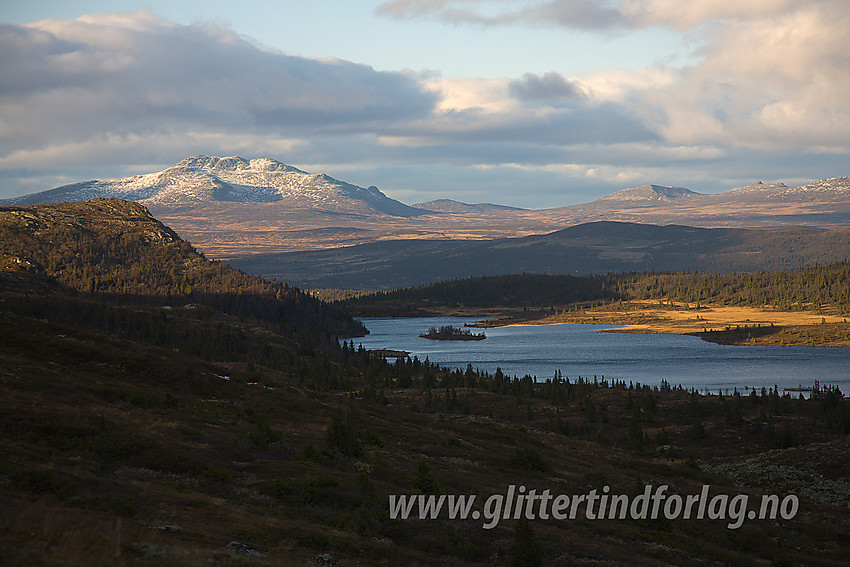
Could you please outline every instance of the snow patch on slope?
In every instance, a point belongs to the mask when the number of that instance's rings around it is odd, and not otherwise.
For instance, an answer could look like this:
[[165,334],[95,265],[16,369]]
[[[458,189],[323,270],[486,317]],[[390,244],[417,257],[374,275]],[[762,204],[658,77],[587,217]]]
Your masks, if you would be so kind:
[[700,194],[682,187],[664,186],[650,184],[637,187],[624,189],[598,199],[596,201],[636,201],[659,202],[670,202],[688,198]]
[[114,180],[82,182],[27,196],[8,200],[7,204],[19,205],[62,201],[73,202],[99,197],[110,197],[139,202],[146,206],[178,206],[217,202],[266,203],[282,201],[295,206],[342,212],[365,205],[379,212],[397,216],[412,216],[424,213],[388,197],[373,186],[365,189],[321,174],[311,174],[269,158],[246,159],[239,157],[221,157],[201,155],[187,158],[160,172]]
[[768,198],[821,198],[844,197],[850,195],[850,177],[836,177],[816,181],[803,185],[790,187],[781,182],[773,183],[764,183],[760,181],[732,191],[729,195],[738,196],[758,196]]

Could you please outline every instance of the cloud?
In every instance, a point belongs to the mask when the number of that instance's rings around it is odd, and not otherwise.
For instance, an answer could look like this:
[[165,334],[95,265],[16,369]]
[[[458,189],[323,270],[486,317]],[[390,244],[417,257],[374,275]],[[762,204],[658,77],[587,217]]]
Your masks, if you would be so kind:
[[850,144],[850,77],[846,64],[850,58],[850,44],[846,40],[846,31],[850,25],[850,5],[825,2],[801,3],[798,9],[763,19],[729,21],[711,29],[710,40],[702,50],[703,59],[695,66],[680,70],[678,80],[661,88],[648,90],[642,95],[645,106],[659,109],[662,116],[658,130],[665,138],[678,143],[720,142],[751,147],[788,147],[830,146],[847,148]]
[[512,96],[518,99],[527,101],[536,100],[546,100],[571,99],[584,97],[585,93],[578,82],[568,80],[556,72],[549,72],[541,76],[527,72],[521,80],[511,81],[508,88]]
[[617,101],[591,100],[578,82],[555,73],[524,75],[521,79],[453,79],[376,71],[370,67],[336,59],[315,60],[267,51],[228,29],[200,24],[185,26],[162,20],[146,10],[132,13],[90,15],[72,20],[47,20],[24,26],[0,26],[0,126],[0,168],[34,177],[40,169],[52,180],[61,168],[102,165],[106,173],[126,169],[130,163],[167,165],[193,153],[271,155],[295,163],[345,163],[387,160],[411,164],[424,157],[439,162],[494,163],[560,158],[564,152],[557,146],[591,143],[614,143],[653,139],[657,136],[638,121]]
[[[725,20],[747,21],[768,18],[794,11],[805,4],[826,4],[839,2],[843,0],[808,0],[804,3],[797,0],[736,0],[732,2],[725,0],[693,0],[685,2],[674,0],[622,0],[618,6],[618,11],[632,27],[664,26],[676,29],[691,29],[712,21]],[[569,3],[568,0],[564,2],[551,2],[551,4]]]
[[187,132],[203,133],[264,134],[287,137],[382,128],[428,115],[438,102],[438,95],[424,88],[417,79],[402,73],[379,72],[370,67],[341,60],[315,60],[262,50],[230,30],[202,24],[185,26],[163,21],[147,11],[86,16],[73,20],[47,20],[24,26],[0,26],[0,160],[18,152],[37,152],[51,147],[90,146],[100,140],[138,136],[154,139]]
[[844,0],[693,0],[685,2],[678,0],[531,0],[523,3],[506,0],[392,0],[379,5],[379,13],[396,18],[434,18],[458,24],[495,25],[544,25],[621,33],[655,26],[689,34],[690,41],[697,41],[696,62],[681,69],[658,67],[637,71],[637,75],[664,77],[654,84],[628,84],[627,75],[636,76],[636,70],[608,72],[609,82],[603,85],[593,76],[566,79],[559,74],[527,75],[509,84],[509,91],[517,101],[528,103],[567,101],[578,92],[589,93],[593,99],[619,103],[635,118],[673,145],[709,144],[748,147],[802,148],[816,146],[846,153],[850,143],[850,75],[847,71],[850,49],[846,31],[850,25],[850,4]]
[[[470,23],[482,25],[498,25],[525,21],[536,23],[570,25],[591,29],[618,28],[627,26],[626,16],[618,9],[609,7],[606,3],[592,0],[557,0],[528,2],[521,8],[512,10],[509,6],[516,3],[509,0],[496,1],[480,0],[391,0],[378,6],[376,13],[398,19],[434,17],[441,20],[456,23]],[[492,7],[505,4],[505,8],[494,12]]]
[[[518,4],[511,0],[388,0],[377,7],[376,13],[398,19],[433,18],[454,23],[469,23],[481,25],[500,25],[524,22],[596,30],[613,30],[636,29],[658,26],[680,29],[691,29],[711,21],[733,19],[744,20],[770,17],[795,10],[804,4],[796,0],[738,0],[734,2],[727,0],[621,0],[617,1],[593,0],[532,0]],[[844,0],[808,0],[809,4],[830,4],[838,6]]]
[[449,78],[429,81],[429,88],[443,94],[436,111],[424,119],[407,123],[378,137],[379,143],[397,154],[407,152],[410,157],[441,158],[451,160],[466,159],[473,163],[490,163],[511,162],[521,159],[537,160],[544,157],[562,156],[566,146],[657,140],[658,134],[633,115],[629,107],[619,101],[593,97],[585,93],[584,88],[555,74],[538,75],[527,74],[520,80],[498,79]]

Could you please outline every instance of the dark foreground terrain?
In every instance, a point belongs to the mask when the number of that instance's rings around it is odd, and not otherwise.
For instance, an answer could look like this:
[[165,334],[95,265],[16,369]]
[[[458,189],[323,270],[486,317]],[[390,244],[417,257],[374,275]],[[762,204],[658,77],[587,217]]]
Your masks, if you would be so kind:
[[[0,288],[0,563],[12,565],[310,565],[557,565],[843,565],[850,554],[850,441],[850,406],[837,390],[818,388],[805,400],[765,390],[702,396],[661,382],[656,386],[607,382],[601,377],[558,377],[536,385],[529,379],[444,370],[415,359],[390,363],[332,338],[357,333],[357,325],[341,313],[290,288],[274,287],[205,260],[139,209],[111,201],[72,211],[55,208],[4,210],[3,243],[17,242],[14,252],[4,248]],[[504,520],[488,531],[481,520],[390,519],[390,494],[504,494],[510,485],[570,496],[596,490],[633,496],[665,483],[672,494],[697,494],[706,483],[713,494],[798,495],[801,507],[793,519],[749,520],[731,530],[728,519],[700,520]],[[73,224],[81,214],[99,223]],[[131,254],[159,261],[129,262]],[[59,229],[63,245],[49,243]]]

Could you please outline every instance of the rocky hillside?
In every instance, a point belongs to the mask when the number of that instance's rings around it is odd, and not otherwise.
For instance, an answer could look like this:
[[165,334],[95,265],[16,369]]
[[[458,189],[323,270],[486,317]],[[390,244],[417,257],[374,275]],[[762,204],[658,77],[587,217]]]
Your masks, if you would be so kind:
[[805,200],[812,201],[832,201],[850,198],[850,177],[837,177],[833,178],[820,180],[800,186],[787,186],[783,183],[769,183],[757,182],[732,191],[726,195],[731,199],[762,199],[774,201],[783,200],[801,201]]

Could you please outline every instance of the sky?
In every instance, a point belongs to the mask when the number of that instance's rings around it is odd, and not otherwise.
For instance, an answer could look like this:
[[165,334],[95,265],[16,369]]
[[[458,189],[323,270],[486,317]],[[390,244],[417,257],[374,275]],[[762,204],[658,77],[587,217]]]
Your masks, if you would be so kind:
[[191,155],[266,157],[362,186],[376,185],[389,196],[410,204],[441,198],[541,209],[586,202],[620,189],[654,182],[714,194],[759,181],[797,184],[850,173],[850,1],[837,0],[375,0],[254,1],[5,0],[0,6],[0,198],[26,194],[89,179],[109,179],[159,171]]

